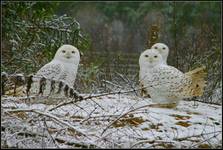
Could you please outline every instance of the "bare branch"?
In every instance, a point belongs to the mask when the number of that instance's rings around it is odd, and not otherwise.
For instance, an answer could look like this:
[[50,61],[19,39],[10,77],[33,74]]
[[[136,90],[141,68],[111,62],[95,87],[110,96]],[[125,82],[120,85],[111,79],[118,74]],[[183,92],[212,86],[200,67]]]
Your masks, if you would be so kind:
[[63,121],[57,117],[51,114],[44,112],[39,111],[34,109],[13,109],[15,110],[11,110],[5,111],[9,113],[24,112],[32,112],[45,116],[49,117],[58,122],[64,125],[65,125],[70,129],[78,133],[79,134],[80,134],[88,138],[90,138],[86,135],[88,134],[86,134],[81,131],[80,131],[68,123]]

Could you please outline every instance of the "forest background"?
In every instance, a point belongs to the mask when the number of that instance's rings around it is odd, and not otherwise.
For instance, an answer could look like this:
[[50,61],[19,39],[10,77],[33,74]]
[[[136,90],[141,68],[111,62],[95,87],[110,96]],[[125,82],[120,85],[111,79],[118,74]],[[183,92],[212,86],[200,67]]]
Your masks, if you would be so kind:
[[[161,42],[167,44],[170,50],[170,54],[167,63],[185,72],[202,65],[206,66],[208,73],[208,86],[202,100],[206,102],[221,103],[221,89],[222,85],[221,78],[221,33],[222,29],[221,18],[221,2],[2,2],[2,59],[1,66],[2,70],[11,74],[16,73],[23,73],[27,75],[36,71],[52,59],[58,47],[65,43],[74,45],[80,50],[82,54],[77,81],[77,90],[84,92],[93,92],[101,87],[108,91],[102,81],[110,81],[121,84],[117,77],[117,73],[124,75],[135,85],[138,86],[138,73],[139,69],[138,60],[141,52],[150,47],[153,42]],[[151,40],[153,30],[156,33],[155,40]]]

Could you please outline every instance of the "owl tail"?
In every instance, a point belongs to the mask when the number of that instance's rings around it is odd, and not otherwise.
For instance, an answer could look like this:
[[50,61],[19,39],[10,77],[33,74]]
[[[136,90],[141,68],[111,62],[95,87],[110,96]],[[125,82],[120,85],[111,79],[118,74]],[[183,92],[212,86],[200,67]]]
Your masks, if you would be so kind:
[[202,96],[204,92],[204,88],[206,85],[206,83],[205,78],[207,74],[205,70],[206,69],[205,66],[201,66],[203,67],[200,67],[186,73],[184,74],[189,78],[190,78],[192,82],[190,86],[189,87],[188,91],[190,96]]

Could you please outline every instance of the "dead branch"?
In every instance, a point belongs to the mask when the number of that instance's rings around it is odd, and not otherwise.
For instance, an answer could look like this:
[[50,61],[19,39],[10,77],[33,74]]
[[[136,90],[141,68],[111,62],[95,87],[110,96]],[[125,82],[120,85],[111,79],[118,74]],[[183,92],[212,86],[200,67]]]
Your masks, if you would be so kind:
[[15,110],[11,110],[5,111],[9,113],[24,112],[32,112],[36,113],[40,115],[46,116],[50,118],[51,118],[57,122],[58,122],[66,126],[71,130],[73,130],[73,131],[86,137],[89,138],[87,135],[88,134],[86,134],[81,131],[80,131],[68,123],[63,121],[57,117],[53,115],[46,112],[42,112],[38,110],[32,109],[13,109]]
[[120,91],[105,93],[95,95],[91,95],[83,98],[84,99],[76,100],[72,99],[72,100],[65,102],[63,102],[54,107],[49,109],[48,111],[51,111],[56,109],[62,106],[68,105],[69,104],[76,103],[76,102],[89,99],[101,97],[109,95],[124,94],[128,93],[135,92],[142,89],[143,88],[138,88],[140,89],[136,89],[125,91]]
[[108,81],[103,79],[102,82],[104,82],[117,87],[120,88],[124,88],[121,86],[116,84],[111,82],[112,81]]
[[[201,144],[205,142],[209,142],[210,139],[215,138],[216,138],[216,135],[210,137],[206,139],[204,139],[204,140],[193,145],[192,144],[191,148],[197,147],[196,146]],[[222,131],[217,132],[219,131],[214,132],[219,134],[218,135],[222,133]],[[204,135],[203,133],[202,137]],[[210,142],[209,145],[211,145]],[[209,134],[209,133],[208,132],[208,134]]]
[[161,140],[142,140],[140,141],[139,141],[135,143],[130,147],[131,149],[138,145],[145,143],[153,144],[156,143],[175,143],[173,142],[169,142]]
[[130,110],[121,115],[115,120],[108,125],[102,132],[101,135],[103,135],[106,130],[117,121],[128,114],[137,110],[144,108],[153,106],[153,104],[149,104],[149,105],[140,106],[140,107]]
[[123,76],[123,75],[117,72],[115,73],[118,74],[123,80],[124,81],[131,86],[131,87],[134,91],[135,95],[138,96],[137,92],[136,92],[134,87],[128,78]]
[[60,137],[56,137],[55,140],[60,143],[67,143],[65,144],[70,145],[80,148],[103,148],[98,146],[98,145],[91,143],[77,141],[71,140],[73,141],[69,140],[69,141],[64,138]]
[[181,141],[186,140],[193,137],[201,137],[203,135],[207,135],[215,133],[222,133],[222,131],[213,131],[215,132],[203,133],[195,135],[187,136],[188,137],[174,138],[173,140]]
[[110,114],[112,115],[108,115],[96,116],[91,116],[81,121],[81,123],[85,122],[91,119],[102,118],[109,118],[114,117],[116,118],[121,115],[114,115]]
[[44,118],[44,124],[46,127],[48,133],[53,142],[56,146],[57,148],[61,148],[60,147],[57,143],[53,136],[51,134],[49,130],[49,128],[46,121],[45,120]]

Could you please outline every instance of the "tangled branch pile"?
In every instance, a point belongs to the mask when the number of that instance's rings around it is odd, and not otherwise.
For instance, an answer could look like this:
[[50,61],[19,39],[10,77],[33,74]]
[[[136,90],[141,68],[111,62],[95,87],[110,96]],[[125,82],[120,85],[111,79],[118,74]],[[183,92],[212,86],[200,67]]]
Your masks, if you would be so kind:
[[[151,102],[151,99],[143,99],[137,95],[139,89],[129,86],[127,91],[123,87],[107,93],[93,94],[81,94],[81,101],[71,97],[66,97],[49,99],[49,97],[43,97],[44,101],[39,101],[41,94],[31,103],[26,100],[33,95],[25,96],[10,96],[2,95],[2,103],[1,107],[2,111],[2,138],[2,147],[7,148],[58,148],[149,148],[221,148],[222,133],[221,122],[221,106],[213,105],[197,102],[182,101],[177,109],[170,109],[159,107]],[[118,86],[113,82],[105,82],[111,86]],[[51,103],[46,103],[46,101],[51,101]],[[207,112],[207,107],[210,111]]]

